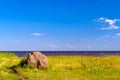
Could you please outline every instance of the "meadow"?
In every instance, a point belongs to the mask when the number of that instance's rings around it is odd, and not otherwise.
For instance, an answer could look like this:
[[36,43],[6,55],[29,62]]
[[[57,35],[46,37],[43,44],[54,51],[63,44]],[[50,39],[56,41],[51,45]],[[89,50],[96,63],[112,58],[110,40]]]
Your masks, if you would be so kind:
[[20,65],[21,62],[25,60],[25,58],[20,58],[15,55],[11,53],[6,53],[0,52],[0,80],[120,80],[120,56],[111,55],[107,56],[76,56],[78,55],[72,56],[48,56],[49,62],[49,67],[48,69],[42,68],[37,69],[28,67],[29,66],[25,65],[22,68]]

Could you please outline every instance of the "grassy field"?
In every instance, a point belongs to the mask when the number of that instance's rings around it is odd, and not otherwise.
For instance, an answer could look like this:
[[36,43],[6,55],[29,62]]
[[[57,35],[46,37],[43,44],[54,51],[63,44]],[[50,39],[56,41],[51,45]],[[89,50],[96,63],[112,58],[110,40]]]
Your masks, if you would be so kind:
[[47,69],[41,68],[39,69],[29,68],[26,66],[23,67],[19,66],[19,64],[23,58],[20,58],[11,53],[5,53],[5,54],[1,52],[0,55],[0,80],[120,80],[120,57],[118,56],[103,56],[99,57],[89,56],[48,56],[49,60],[49,68]]

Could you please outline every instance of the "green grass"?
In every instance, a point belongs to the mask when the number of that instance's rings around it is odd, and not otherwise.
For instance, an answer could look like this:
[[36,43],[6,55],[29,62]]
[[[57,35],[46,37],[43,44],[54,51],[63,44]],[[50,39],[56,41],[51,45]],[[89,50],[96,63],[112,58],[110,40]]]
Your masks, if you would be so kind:
[[[103,56],[99,57],[91,56],[48,56],[49,60],[49,68],[47,69],[42,68],[38,69],[30,68],[26,66],[23,67],[19,66],[20,63],[23,58],[20,58],[11,53],[0,53],[0,80],[120,80],[120,57],[118,56]],[[11,67],[15,68],[15,70],[19,73],[15,73],[12,69]]]

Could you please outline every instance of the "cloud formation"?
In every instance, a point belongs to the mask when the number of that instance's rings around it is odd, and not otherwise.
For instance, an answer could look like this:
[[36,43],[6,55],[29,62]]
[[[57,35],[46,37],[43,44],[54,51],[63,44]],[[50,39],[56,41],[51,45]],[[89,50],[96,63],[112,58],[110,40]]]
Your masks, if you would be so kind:
[[98,18],[98,19],[94,21],[101,21],[107,23],[108,23],[109,26],[104,28],[101,28],[101,30],[108,30],[115,29],[119,29],[120,27],[116,25],[116,22],[120,22],[120,19],[111,19],[100,17],[102,18]]
[[116,36],[120,36],[120,33],[117,33]]
[[32,33],[33,36],[44,36],[44,34],[43,33],[39,33],[35,32],[37,33]]
[[53,44],[49,44],[50,47],[53,48],[57,48],[57,45]]
[[101,38],[104,39],[115,38],[116,38],[120,37],[120,33],[116,33],[116,34],[109,35],[105,35]]
[[72,46],[72,45],[68,43],[67,45],[66,43],[66,47],[70,48],[74,48],[74,46]]

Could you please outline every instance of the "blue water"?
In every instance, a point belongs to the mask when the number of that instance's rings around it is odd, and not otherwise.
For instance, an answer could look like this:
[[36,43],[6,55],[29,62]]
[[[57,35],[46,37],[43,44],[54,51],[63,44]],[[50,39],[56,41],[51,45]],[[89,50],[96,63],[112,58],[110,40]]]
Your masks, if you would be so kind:
[[[39,51],[48,56],[53,55],[53,56],[62,55],[69,55],[67,56],[72,55],[77,55],[90,56],[99,56],[112,55],[120,55],[120,51]],[[10,52],[15,54],[20,57],[25,57],[23,56],[27,55],[27,53],[31,53],[33,51],[2,51],[5,52]]]

